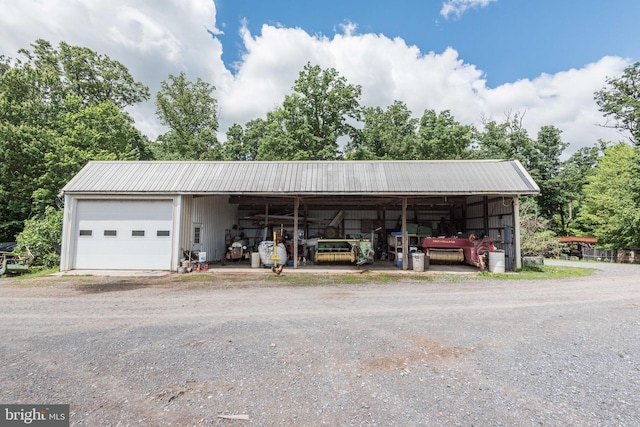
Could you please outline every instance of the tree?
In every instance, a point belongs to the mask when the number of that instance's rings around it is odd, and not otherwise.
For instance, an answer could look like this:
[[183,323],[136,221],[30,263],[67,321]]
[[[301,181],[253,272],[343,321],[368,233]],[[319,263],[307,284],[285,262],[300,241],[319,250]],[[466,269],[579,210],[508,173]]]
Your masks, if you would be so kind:
[[632,190],[636,185],[637,177],[635,173],[639,168],[637,162],[638,156],[637,152],[638,148],[634,148],[623,142],[621,142],[606,149],[596,168],[594,175],[589,178],[584,190],[585,199],[579,214],[580,220],[593,231],[593,235],[599,239],[599,243],[612,248],[635,248],[640,247],[640,233],[638,215],[640,204],[636,193]]
[[76,99],[75,108],[69,96],[67,102],[67,112],[59,116],[60,129],[50,141],[50,145],[43,158],[43,173],[36,179],[37,188],[32,195],[34,212],[44,212],[45,207],[51,205],[51,201],[55,199],[61,188],[90,160],[142,160],[150,158],[148,142],[134,126],[133,120],[128,114],[124,114],[114,103],[108,101],[84,107],[79,99]]
[[322,70],[319,66],[308,63],[300,73],[293,88],[293,93],[285,97],[282,107],[268,114],[267,132],[258,152],[258,157],[262,160],[333,160],[341,157],[339,142],[340,138],[352,138],[355,133],[354,123],[358,121],[361,115],[359,103],[361,87],[348,84],[345,78],[340,76],[335,69]]
[[509,122],[499,123],[492,120],[484,122],[484,130],[477,132],[477,148],[473,154],[472,152],[473,157],[489,159],[504,159],[509,158],[510,149],[509,146]]
[[558,177],[561,186],[565,192],[564,204],[561,208],[563,213],[561,214],[565,221],[557,220],[558,223],[564,224],[561,231],[562,235],[593,235],[593,231],[579,220],[579,213],[584,201],[583,187],[587,184],[589,177],[594,174],[597,165],[600,157],[606,148],[607,143],[602,140],[590,147],[582,147],[572,154],[570,158],[563,162]]
[[54,206],[56,196],[64,184],[74,176],[89,160],[105,158],[116,159],[143,159],[149,157],[148,142],[135,128],[132,118],[122,109],[149,97],[147,87],[135,81],[123,65],[86,48],[71,46],[62,42],[56,50],[45,40],[37,40],[30,50],[22,49],[18,60],[0,57],[0,240],[11,240],[23,228],[24,220],[44,214],[45,206]]
[[454,119],[449,110],[442,111],[438,114],[433,110],[426,110],[420,120],[420,125],[418,133],[418,143],[413,149],[413,154],[410,158],[417,159],[433,160],[450,159],[460,159],[469,158],[469,154],[468,150],[471,146],[473,142],[474,128],[469,125],[462,125]]
[[223,156],[224,160],[248,161],[256,160],[258,156],[258,151],[261,143],[266,135],[268,123],[264,120],[260,118],[247,122],[245,130],[238,124],[232,125],[228,130],[226,135],[227,139],[223,146]]
[[561,248],[558,240],[554,232],[548,228],[548,221],[544,217],[540,215],[538,205],[533,197],[525,197],[521,199],[520,209],[521,252],[526,255],[537,256],[559,255]]
[[195,83],[187,81],[185,73],[181,72],[178,76],[170,75],[168,81],[161,82],[161,88],[156,97],[156,113],[161,123],[170,129],[158,137],[159,146],[157,152],[157,157],[162,159],[181,160],[218,160],[222,158],[221,148],[216,136],[218,128],[217,107],[217,101],[212,95],[215,87],[198,78]]
[[534,151],[534,141],[529,137],[527,132],[523,125],[524,114],[517,113],[512,116],[510,113],[506,115],[506,121],[500,124],[494,121],[486,122],[484,131],[481,131],[477,137],[478,148],[476,152],[473,157],[499,159],[513,159],[518,160],[526,167],[531,156]]
[[[572,214],[568,212],[569,205],[576,197],[581,187],[578,183],[583,182],[569,172],[578,172],[575,168],[563,173],[565,167],[561,159],[562,154],[569,144],[563,141],[561,137],[562,131],[554,126],[544,126],[540,128],[536,140],[531,139],[522,124],[524,115],[516,114],[512,117],[508,114],[506,122],[499,124],[494,121],[487,122],[483,131],[479,132],[477,139],[478,148],[473,157],[486,158],[493,158],[516,159],[520,161],[541,189],[541,193],[535,200],[539,208],[539,215],[545,220],[547,225],[557,234],[565,234],[568,227],[569,218]],[[576,185],[572,186],[567,184],[568,179],[573,179]]]
[[537,141],[530,151],[530,156],[526,161],[526,165],[531,175],[540,187],[541,193],[536,199],[538,205],[544,217],[552,222],[557,214],[560,220],[560,224],[555,224],[551,227],[555,230],[566,229],[566,220],[564,213],[563,206],[569,202],[570,195],[567,191],[561,176],[562,164],[560,157],[569,144],[561,140],[561,130],[553,126],[543,126],[538,133]]
[[35,257],[33,264],[48,267],[57,267],[60,263],[60,258],[59,251],[62,235],[63,211],[47,205],[42,216],[38,218],[25,220],[24,230],[18,234],[16,241],[18,252],[25,252],[27,248]]
[[614,123],[606,123],[604,127],[612,127],[630,135],[630,141],[635,145],[640,145],[640,62],[636,62],[625,69],[622,76],[617,78],[608,78],[606,87],[595,93],[595,99],[601,111],[607,119],[611,119]]
[[412,117],[411,111],[401,101],[396,101],[385,110],[379,107],[368,107],[363,110],[364,124],[363,128],[346,147],[347,157],[352,160],[365,160],[388,159],[398,160],[411,158],[414,148],[417,143],[417,132],[418,120]]

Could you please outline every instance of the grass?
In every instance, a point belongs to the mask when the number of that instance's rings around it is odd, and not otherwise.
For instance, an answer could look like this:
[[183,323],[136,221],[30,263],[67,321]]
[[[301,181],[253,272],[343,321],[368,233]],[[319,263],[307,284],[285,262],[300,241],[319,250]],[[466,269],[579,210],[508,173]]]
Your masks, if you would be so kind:
[[403,274],[403,275],[384,273],[352,274],[334,274],[328,275],[302,274],[274,276],[267,276],[264,280],[270,283],[276,283],[287,286],[317,286],[339,284],[353,285],[368,284],[382,284],[400,281],[419,282],[432,282],[436,281],[455,282],[478,280],[554,280],[578,277],[584,277],[592,275],[595,269],[591,268],[555,266],[543,265],[523,269],[517,272],[501,273],[480,272],[468,275],[452,274]]
[[[517,272],[500,273],[480,272],[469,274],[437,274],[421,273],[397,274],[386,272],[374,272],[370,271],[359,274],[316,274],[312,273],[272,275],[260,276],[253,276],[239,273],[229,274],[214,274],[198,273],[170,275],[158,278],[130,277],[123,277],[120,281],[133,280],[138,282],[151,280],[156,285],[175,283],[183,283],[198,287],[210,285],[229,287],[255,286],[256,284],[299,287],[307,287],[331,285],[353,285],[384,284],[398,282],[459,282],[485,280],[553,280],[591,276],[596,269],[587,267],[575,267],[542,265],[526,267]],[[14,278],[17,286],[39,286],[52,280],[43,281],[44,276],[57,272],[56,268],[51,269],[33,268],[19,276],[2,276],[0,282],[6,277]],[[61,276],[54,281],[67,281],[69,277]]]
[[49,275],[55,273],[59,272],[59,268],[32,267],[20,274],[8,274],[2,277],[12,278],[20,281],[23,280],[27,280],[34,279]]
[[433,277],[422,275],[405,275],[401,276],[392,274],[382,273],[369,273],[365,274],[295,274],[276,276],[276,275],[264,277],[268,283],[276,283],[291,286],[313,286],[339,284],[353,285],[370,284],[381,284],[397,282],[399,278],[409,278],[420,281],[433,281]]
[[59,272],[58,268],[31,267],[23,273],[17,274],[6,274],[0,277],[0,284],[5,280],[11,279],[12,283],[19,287],[35,287],[50,283],[50,281],[44,279],[45,276]]
[[592,275],[596,269],[591,268],[559,266],[539,265],[526,267],[515,273],[498,273],[482,272],[478,273],[478,277],[484,277],[494,279],[527,280],[540,280],[563,279],[575,277],[586,277]]

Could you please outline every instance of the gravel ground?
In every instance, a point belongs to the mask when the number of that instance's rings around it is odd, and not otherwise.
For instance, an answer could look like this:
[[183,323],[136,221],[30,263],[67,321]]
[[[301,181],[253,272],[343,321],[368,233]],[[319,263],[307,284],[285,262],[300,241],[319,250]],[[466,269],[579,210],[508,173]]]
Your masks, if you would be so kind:
[[436,276],[432,282],[413,281],[401,275],[394,283],[303,287],[283,286],[248,276],[245,281],[181,282],[170,276],[162,278],[68,277],[47,278],[31,283],[0,279],[0,403],[70,403],[71,425],[80,426],[216,426],[419,426],[423,425],[492,426],[640,426],[640,265],[587,264],[598,269],[592,277],[554,281],[478,280],[447,280]]

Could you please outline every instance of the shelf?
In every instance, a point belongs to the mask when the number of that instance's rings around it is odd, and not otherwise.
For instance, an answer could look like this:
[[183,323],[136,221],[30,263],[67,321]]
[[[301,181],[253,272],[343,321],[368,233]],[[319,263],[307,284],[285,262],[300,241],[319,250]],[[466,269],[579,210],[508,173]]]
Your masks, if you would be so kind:
[[[402,253],[403,237],[402,235],[388,235],[388,242],[389,246],[393,247],[394,260],[398,260],[398,254]],[[425,237],[429,237],[428,235],[410,234],[406,234],[409,239],[408,243],[408,247],[416,247],[420,248],[422,245],[422,241]]]

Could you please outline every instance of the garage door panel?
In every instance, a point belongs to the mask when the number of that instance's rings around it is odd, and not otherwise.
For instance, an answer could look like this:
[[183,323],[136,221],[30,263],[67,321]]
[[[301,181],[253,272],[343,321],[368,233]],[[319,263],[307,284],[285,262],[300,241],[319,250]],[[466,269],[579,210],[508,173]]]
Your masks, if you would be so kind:
[[155,269],[168,270],[171,266],[173,204],[171,200],[139,201],[78,201],[78,240],[75,269]]

